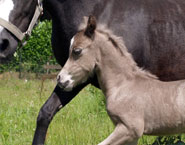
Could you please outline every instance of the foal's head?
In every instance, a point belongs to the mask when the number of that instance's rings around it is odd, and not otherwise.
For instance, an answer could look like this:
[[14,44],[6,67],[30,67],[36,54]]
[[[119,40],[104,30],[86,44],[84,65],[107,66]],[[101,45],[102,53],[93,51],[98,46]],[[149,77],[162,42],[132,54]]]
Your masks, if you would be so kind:
[[95,40],[96,31],[96,21],[94,17],[92,16],[90,16],[88,20],[86,28],[80,31],[73,37],[71,41],[70,52],[69,57],[65,65],[57,77],[58,83],[60,87],[67,91],[69,91],[74,87],[79,84],[83,83],[87,81],[89,77],[91,77],[93,74],[96,63],[96,45],[94,44]]

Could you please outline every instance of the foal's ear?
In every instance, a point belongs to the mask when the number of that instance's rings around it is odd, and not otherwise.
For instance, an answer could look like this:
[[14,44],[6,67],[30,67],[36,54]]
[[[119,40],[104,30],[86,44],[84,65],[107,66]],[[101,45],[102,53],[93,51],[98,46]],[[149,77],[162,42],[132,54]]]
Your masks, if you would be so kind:
[[96,27],[96,18],[94,16],[90,15],[88,19],[87,26],[85,30],[85,35],[91,38],[93,38]]

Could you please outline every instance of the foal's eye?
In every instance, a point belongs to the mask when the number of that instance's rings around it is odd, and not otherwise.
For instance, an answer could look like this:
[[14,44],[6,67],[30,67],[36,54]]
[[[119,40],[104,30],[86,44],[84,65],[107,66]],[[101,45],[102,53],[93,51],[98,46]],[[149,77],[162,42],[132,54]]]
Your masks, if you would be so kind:
[[75,55],[80,55],[82,51],[82,49],[81,48],[77,48],[75,49],[71,52]]

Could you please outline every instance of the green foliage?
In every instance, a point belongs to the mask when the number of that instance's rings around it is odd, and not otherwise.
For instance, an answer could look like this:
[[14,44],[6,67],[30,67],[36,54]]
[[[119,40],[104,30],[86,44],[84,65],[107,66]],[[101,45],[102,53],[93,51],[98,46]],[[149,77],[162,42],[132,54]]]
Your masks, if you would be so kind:
[[15,54],[11,61],[8,64],[0,65],[0,72],[8,71],[12,70],[19,71],[23,69],[27,71],[35,72],[42,71],[42,70],[41,66],[47,63],[47,62],[50,64],[56,64],[56,61],[53,55],[51,45],[51,34],[52,28],[51,21],[43,21],[38,24],[32,32],[32,34],[24,47],[18,49]]
[[53,59],[53,55],[51,49],[51,30],[52,30],[51,26],[51,22],[47,21],[43,21],[45,22],[38,23],[40,24],[34,29],[30,38],[25,46],[20,50],[19,49],[18,55],[19,57],[17,58],[23,62],[32,62],[33,64],[37,64],[37,63],[41,64],[45,64],[46,62],[55,63],[55,62]]
[[185,144],[183,140],[184,136],[183,138],[183,135],[176,135],[172,136],[161,136],[157,137],[155,141],[152,145],[173,145],[171,144],[176,145],[184,145]]

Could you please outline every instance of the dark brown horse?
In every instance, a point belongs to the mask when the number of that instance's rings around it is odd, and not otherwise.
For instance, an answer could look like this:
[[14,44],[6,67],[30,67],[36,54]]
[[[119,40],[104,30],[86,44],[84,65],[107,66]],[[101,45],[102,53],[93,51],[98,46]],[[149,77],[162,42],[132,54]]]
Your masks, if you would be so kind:
[[[44,0],[43,3],[44,9],[50,13],[53,22],[52,43],[53,51],[58,62],[63,66],[68,58],[70,41],[73,36],[77,31],[78,27],[84,16],[92,14],[96,16],[98,20],[107,25],[107,27],[113,31],[116,35],[124,38],[125,44],[131,54],[138,65],[150,71],[162,80],[169,81],[183,79],[185,78],[185,0],[108,0],[82,0],[78,1],[74,0]],[[34,145],[44,144],[45,136],[49,125],[54,115],[72,99],[86,84],[91,83],[97,86],[99,86],[95,77],[80,86],[79,86],[70,92],[64,92],[57,85],[52,94],[41,109],[37,121],[37,126],[33,143]],[[36,0],[13,0],[13,4],[21,7],[11,7],[9,15],[9,21],[24,31],[26,30],[33,15],[37,2]],[[6,58],[12,55],[16,48],[18,40],[9,32],[4,29],[0,33],[0,56],[1,60]]]

